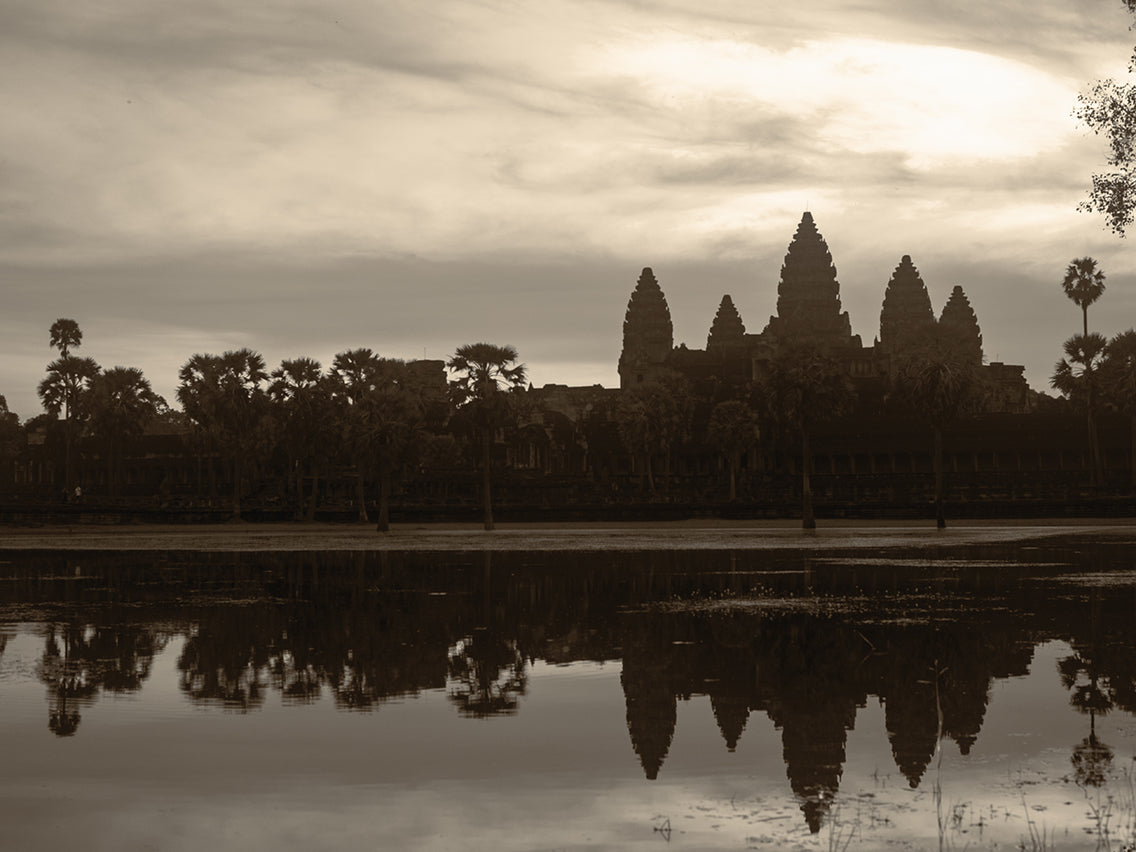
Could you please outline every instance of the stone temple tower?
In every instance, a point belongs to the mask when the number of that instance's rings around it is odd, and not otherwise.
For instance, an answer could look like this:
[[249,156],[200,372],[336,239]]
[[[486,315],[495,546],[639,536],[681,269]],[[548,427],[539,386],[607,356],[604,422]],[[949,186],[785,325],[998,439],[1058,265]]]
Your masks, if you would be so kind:
[[842,313],[835,267],[826,242],[816,228],[811,212],[805,211],[785,257],[778,289],[777,315],[771,318],[765,332],[774,339],[807,340],[834,346],[859,346],[859,338],[853,336],[847,311]]
[[666,363],[673,349],[673,327],[669,308],[664,295],[650,268],[644,268],[629,300],[623,327],[623,346],[618,367],[621,389],[627,389],[646,382],[663,379],[667,372]]
[[927,289],[909,255],[904,255],[887,285],[881,311],[879,345],[887,353],[903,352],[926,337],[935,327],[936,322]]
[[719,352],[732,352],[743,350],[746,345],[746,332],[744,324],[729,294],[723,296],[708,335],[706,351],[714,353]]
[[940,316],[939,325],[944,335],[950,343],[967,361],[976,366],[981,366],[983,362],[982,336],[976,315],[962,287],[956,284]]

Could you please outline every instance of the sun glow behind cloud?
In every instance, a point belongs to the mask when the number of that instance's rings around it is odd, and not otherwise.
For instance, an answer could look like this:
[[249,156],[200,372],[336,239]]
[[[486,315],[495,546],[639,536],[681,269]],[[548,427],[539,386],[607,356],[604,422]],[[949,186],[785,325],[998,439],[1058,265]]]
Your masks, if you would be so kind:
[[773,110],[809,119],[815,131],[814,143],[861,153],[883,150],[901,151],[910,167],[925,170],[951,158],[992,159],[1027,157],[1060,145],[1074,126],[1061,110],[1036,110],[1037,102],[1074,104],[1076,91],[1041,71],[1001,58],[955,48],[887,43],[858,39],[814,41],[781,52],[746,42],[651,36],[632,44],[607,46],[599,62],[609,73],[637,80],[660,108],[693,112],[708,100],[725,100],[732,110]]

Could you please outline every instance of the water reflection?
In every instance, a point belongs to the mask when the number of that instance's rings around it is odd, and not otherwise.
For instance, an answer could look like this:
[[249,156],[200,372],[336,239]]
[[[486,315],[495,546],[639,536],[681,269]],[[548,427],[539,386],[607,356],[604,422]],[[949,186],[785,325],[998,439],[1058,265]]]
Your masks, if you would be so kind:
[[136,624],[90,624],[76,619],[65,623],[47,623],[43,654],[36,674],[47,687],[50,730],[59,736],[73,736],[79,726],[81,709],[92,702],[100,692],[123,693],[137,691],[148,676],[153,655],[164,647],[166,639],[149,627]]
[[868,702],[880,702],[893,764],[912,790],[921,787],[940,743],[949,742],[964,757],[980,739],[994,682],[1028,672],[1037,644],[1059,638],[1072,649],[1055,672],[1075,709],[1087,716],[1087,736],[1068,753],[1077,784],[1099,787],[1114,769],[1114,751],[1097,737],[1096,720],[1112,710],[1136,714],[1136,600],[1130,542],[1105,541],[1084,549],[1076,539],[1054,539],[1026,551],[1018,544],[984,545],[951,553],[893,552],[875,562],[836,553],[823,560],[776,552],[425,554],[19,554],[0,567],[0,620],[37,624],[44,642],[37,675],[45,687],[49,730],[62,737],[76,735],[83,712],[103,694],[144,690],[155,657],[175,636],[182,642],[176,663],[178,688],[192,704],[239,713],[257,712],[273,694],[286,706],[328,700],[345,711],[376,711],[389,701],[443,689],[459,717],[523,715],[533,662],[620,661],[629,748],[649,781],[664,775],[684,700],[707,695],[726,752],[738,749],[755,714],[764,715],[779,733],[787,781],[810,832],[820,831],[840,790],[850,732]]

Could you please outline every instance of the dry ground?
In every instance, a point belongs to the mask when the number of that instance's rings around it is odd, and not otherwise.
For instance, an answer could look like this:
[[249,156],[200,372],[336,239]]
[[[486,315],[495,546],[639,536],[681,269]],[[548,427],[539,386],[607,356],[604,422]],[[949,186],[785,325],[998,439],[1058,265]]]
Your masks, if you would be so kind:
[[0,550],[169,550],[238,551],[523,550],[811,549],[954,545],[1029,539],[1074,532],[1120,535],[1136,534],[1136,521],[1060,520],[959,522],[940,532],[928,521],[821,521],[818,531],[804,532],[795,521],[744,521],[698,520],[672,522],[499,524],[496,530],[488,533],[477,524],[395,524],[389,533],[378,533],[372,525],[276,523],[272,524],[168,525],[0,527]]

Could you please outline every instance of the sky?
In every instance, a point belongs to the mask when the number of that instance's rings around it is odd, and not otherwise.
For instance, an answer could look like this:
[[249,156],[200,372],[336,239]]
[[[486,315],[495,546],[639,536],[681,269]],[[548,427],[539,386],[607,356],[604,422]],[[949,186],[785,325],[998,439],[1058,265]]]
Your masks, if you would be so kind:
[[42,412],[35,390],[53,356],[47,329],[59,317],[75,318],[85,335],[79,351],[104,366],[137,366],[172,405],[180,366],[192,355],[248,347],[261,352],[271,370],[284,359],[308,355],[328,366],[336,352],[366,346],[386,357],[446,359],[462,344],[482,341],[516,346],[533,384],[615,385],[626,305],[642,267],[652,267],[670,304],[677,342],[701,349],[722,295],[730,294],[750,332],[760,332],[774,313],[781,262],[803,212],[810,210],[834,257],[845,311],[866,346],[878,335],[883,290],[903,254],[912,255],[938,314],[956,283],[963,286],[979,318],[987,360],[1023,365],[1032,388],[1045,391],[1064,338],[1080,331],[1081,315],[1059,286],[1070,259],[1092,255],[1107,276],[1105,296],[1089,311],[1090,328],[1110,336],[1136,324],[1136,259],[1098,214],[1078,212],[1094,171],[1103,171],[1107,147],[1072,117],[1079,95],[1101,77],[1125,78],[1136,35],[1121,0],[817,0],[796,4],[758,0],[259,0],[254,4],[213,0],[0,0],[0,294],[0,393],[23,419]]

